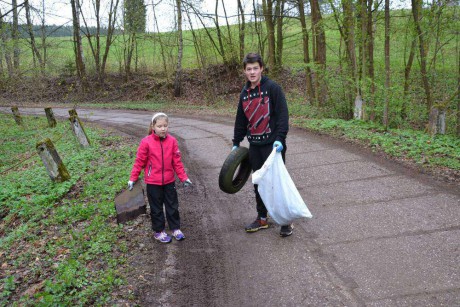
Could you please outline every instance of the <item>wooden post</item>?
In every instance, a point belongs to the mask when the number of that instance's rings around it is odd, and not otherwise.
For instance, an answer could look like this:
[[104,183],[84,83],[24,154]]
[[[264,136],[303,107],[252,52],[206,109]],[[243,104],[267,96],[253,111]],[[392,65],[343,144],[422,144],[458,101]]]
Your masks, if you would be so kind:
[[76,109],[70,109],[68,112],[70,116],[78,116]]
[[45,107],[45,111],[48,122],[48,126],[51,128],[52,128],[56,127],[57,123],[53,112],[51,107],[47,107],[46,109]]
[[[78,115],[71,115],[69,119],[73,130],[74,134],[82,147],[86,147],[90,146],[90,142],[89,141],[79,118]],[[69,113],[70,115],[70,110]]]
[[67,170],[65,166],[59,156],[52,142],[49,138],[42,141],[37,143],[36,146],[37,151],[41,158],[46,168],[51,179],[56,182],[62,182],[70,179],[70,175]]
[[12,108],[11,106],[11,109],[13,113],[14,118],[17,124],[17,125],[21,125],[23,124],[21,115],[20,114],[17,106],[13,106]]

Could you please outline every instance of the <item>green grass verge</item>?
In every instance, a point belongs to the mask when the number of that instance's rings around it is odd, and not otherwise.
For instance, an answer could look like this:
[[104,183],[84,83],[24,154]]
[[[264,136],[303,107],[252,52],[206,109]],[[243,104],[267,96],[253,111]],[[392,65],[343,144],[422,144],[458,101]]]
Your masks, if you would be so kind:
[[[47,128],[46,117],[24,117],[24,127],[17,126],[11,116],[0,114],[1,147],[0,156],[0,170],[2,181],[0,188],[0,275],[0,305],[12,304],[17,305],[100,305],[110,303],[112,290],[123,282],[118,269],[124,262],[126,247],[119,238],[123,233],[115,221],[114,197],[125,185],[132,162],[132,155],[136,148],[129,142],[102,130],[84,127],[93,146],[85,149],[79,147],[67,121],[59,121],[56,128]],[[35,143],[46,137],[50,138],[72,177],[69,181],[56,183],[51,181],[41,160],[35,152]]]
[[329,134],[335,136],[342,136],[348,139],[359,141],[367,145],[376,150],[380,150],[392,157],[406,159],[427,167],[444,167],[456,170],[460,170],[460,138],[449,135],[438,135],[434,137],[422,132],[411,130],[391,129],[385,130],[384,126],[373,123],[354,120],[348,121],[337,119],[310,119],[295,118],[291,121],[297,126],[309,129],[315,131]]

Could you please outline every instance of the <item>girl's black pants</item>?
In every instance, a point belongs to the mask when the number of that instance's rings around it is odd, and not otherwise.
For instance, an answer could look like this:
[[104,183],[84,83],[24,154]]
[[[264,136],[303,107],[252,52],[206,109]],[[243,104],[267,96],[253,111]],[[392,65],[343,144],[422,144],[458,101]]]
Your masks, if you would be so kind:
[[147,184],[147,195],[150,207],[150,212],[153,232],[162,232],[165,228],[165,214],[163,210],[163,204],[166,213],[166,217],[170,230],[180,229],[180,222],[178,198],[175,183],[175,182],[165,185],[159,185]]

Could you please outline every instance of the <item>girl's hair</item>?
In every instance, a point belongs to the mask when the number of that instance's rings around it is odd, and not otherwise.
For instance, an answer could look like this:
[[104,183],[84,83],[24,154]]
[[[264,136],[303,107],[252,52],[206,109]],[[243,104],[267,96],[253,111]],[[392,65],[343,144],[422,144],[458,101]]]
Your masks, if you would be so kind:
[[153,128],[156,123],[158,120],[159,119],[165,119],[167,123],[168,121],[168,117],[165,113],[159,112],[153,115],[151,122],[149,126],[148,133],[148,135],[153,134],[151,133],[155,130]]

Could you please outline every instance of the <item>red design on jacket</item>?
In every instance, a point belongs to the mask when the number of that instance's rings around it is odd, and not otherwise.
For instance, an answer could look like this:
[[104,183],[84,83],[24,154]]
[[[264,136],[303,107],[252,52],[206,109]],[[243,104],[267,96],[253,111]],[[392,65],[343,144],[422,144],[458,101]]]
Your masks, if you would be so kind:
[[177,140],[169,134],[163,139],[152,133],[152,134],[142,139],[139,146],[131,174],[130,180],[136,182],[142,169],[144,169],[144,180],[146,184],[165,185],[175,181],[175,173],[182,183],[188,178],[181,160],[181,153],[178,147]]
[[247,100],[243,101],[243,109],[246,116],[248,120],[248,128],[251,136],[263,135],[271,132],[270,125],[270,108],[269,97],[263,96],[260,89],[260,84],[259,87],[259,97],[251,97],[250,90],[248,90]]

